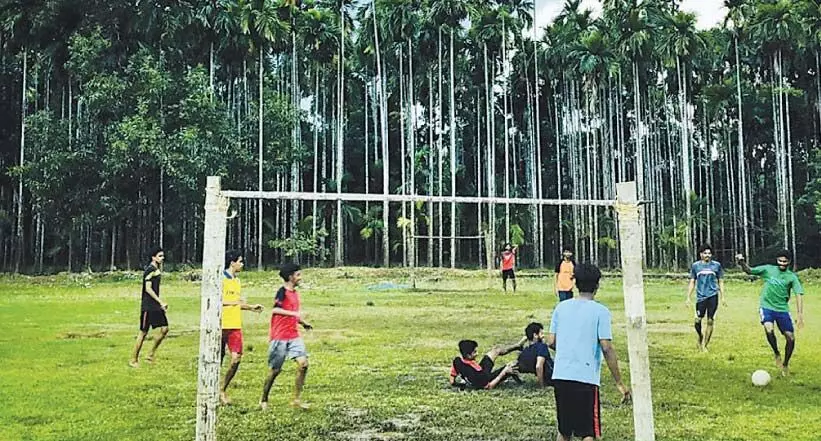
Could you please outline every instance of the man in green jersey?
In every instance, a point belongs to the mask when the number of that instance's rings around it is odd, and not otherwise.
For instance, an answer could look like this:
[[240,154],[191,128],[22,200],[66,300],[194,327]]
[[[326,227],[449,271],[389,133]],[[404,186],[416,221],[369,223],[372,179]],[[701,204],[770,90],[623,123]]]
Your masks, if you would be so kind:
[[[795,273],[789,269],[792,257],[792,253],[788,250],[782,250],[777,255],[776,265],[765,265],[750,267],[741,253],[735,256],[742,270],[749,274],[761,277],[765,282],[760,299],[760,314],[761,322],[764,327],[766,337],[774,353],[776,366],[781,369],[783,377],[789,375],[789,364],[795,345],[795,340],[793,323],[789,310],[789,300],[792,293],[796,294],[797,324],[799,329],[803,328],[803,297],[804,291],[799,279]],[[774,323],[786,339],[785,355],[782,361],[774,331]]]

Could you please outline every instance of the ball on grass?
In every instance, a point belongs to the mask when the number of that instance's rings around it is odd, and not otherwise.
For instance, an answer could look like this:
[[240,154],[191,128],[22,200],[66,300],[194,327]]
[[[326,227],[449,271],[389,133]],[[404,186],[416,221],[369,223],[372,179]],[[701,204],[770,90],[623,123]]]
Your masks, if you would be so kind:
[[763,370],[756,370],[752,375],[751,379],[754,385],[759,387],[763,387],[769,384],[771,380],[771,376],[767,371]]

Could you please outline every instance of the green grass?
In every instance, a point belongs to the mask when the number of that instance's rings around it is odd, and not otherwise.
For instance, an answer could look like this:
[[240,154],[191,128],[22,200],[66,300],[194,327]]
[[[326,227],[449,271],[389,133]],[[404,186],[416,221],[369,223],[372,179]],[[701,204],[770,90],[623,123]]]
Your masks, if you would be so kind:
[[[316,330],[305,334],[311,362],[304,398],[315,407],[307,413],[286,407],[293,388],[294,367],[289,363],[271,391],[271,411],[262,414],[256,407],[266,366],[267,315],[244,314],[246,354],[230,391],[235,404],[220,410],[218,432],[222,440],[555,440],[555,411],[552,390],[539,390],[532,375],[522,387],[506,384],[494,391],[452,392],[445,381],[458,339],[473,338],[480,342],[480,350],[517,340],[525,325],[534,319],[547,324],[554,304],[549,279],[519,278],[520,290],[517,295],[502,295],[494,278],[492,285],[479,273],[445,272],[437,282],[428,274],[418,291],[369,291],[366,286],[385,280],[406,282],[400,271],[349,269],[304,271],[303,306]],[[170,305],[171,332],[158,353],[158,363],[131,370],[126,364],[137,328],[139,310],[138,281],[122,276],[99,279],[60,276],[48,278],[2,278],[0,302],[0,440],[193,440],[198,346],[199,284],[166,277],[161,291]],[[817,282],[806,282],[807,327],[799,332],[792,379],[777,378],[763,390],[750,385],[750,372],[763,367],[776,375],[757,317],[757,297],[761,283],[728,282],[729,308],[720,308],[711,354],[696,352],[691,310],[683,304],[686,281],[652,280],[646,289],[657,440],[818,440],[821,429],[821,329]],[[605,366],[603,373],[603,419],[605,440],[632,440],[632,414],[629,407],[617,405],[617,394]],[[613,312],[615,339],[624,372],[628,376],[622,295],[619,279],[605,279],[598,299]],[[249,300],[269,306],[278,282],[273,273],[256,274],[244,273],[244,291]]]

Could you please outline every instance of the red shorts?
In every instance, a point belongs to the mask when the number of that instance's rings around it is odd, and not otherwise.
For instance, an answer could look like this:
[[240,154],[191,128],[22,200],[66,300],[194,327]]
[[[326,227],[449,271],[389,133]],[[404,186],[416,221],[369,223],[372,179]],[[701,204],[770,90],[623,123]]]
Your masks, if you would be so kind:
[[223,351],[226,345],[230,353],[235,353],[242,354],[243,350],[243,338],[241,329],[227,329],[222,331],[222,343]]

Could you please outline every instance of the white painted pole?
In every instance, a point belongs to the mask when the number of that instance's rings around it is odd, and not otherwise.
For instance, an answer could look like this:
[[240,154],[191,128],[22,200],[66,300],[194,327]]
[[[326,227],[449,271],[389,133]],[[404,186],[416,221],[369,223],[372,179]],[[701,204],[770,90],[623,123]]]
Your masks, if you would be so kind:
[[655,437],[646,320],[644,297],[642,253],[642,237],[643,227],[639,214],[639,207],[636,182],[617,183],[617,202],[615,206],[618,216],[625,310],[627,322],[627,334],[629,361],[633,401],[635,441],[654,441]]
[[200,339],[197,398],[196,441],[216,441],[216,431],[220,362],[222,274],[226,235],[226,215],[230,200],[220,195],[221,188],[220,177],[209,176],[207,180],[205,207],[205,218],[202,269]]

